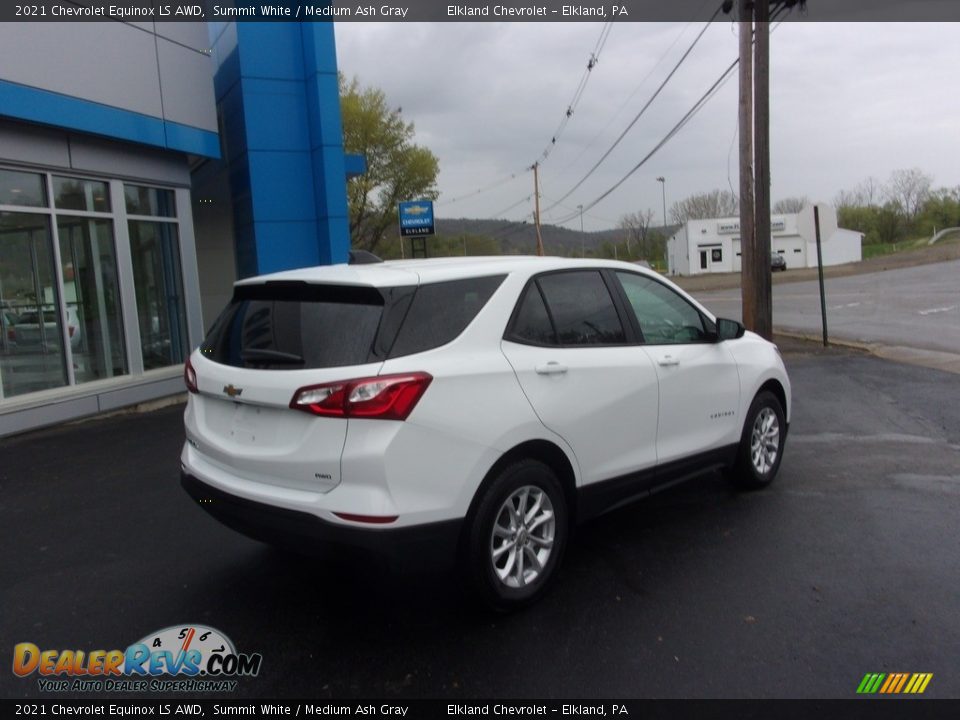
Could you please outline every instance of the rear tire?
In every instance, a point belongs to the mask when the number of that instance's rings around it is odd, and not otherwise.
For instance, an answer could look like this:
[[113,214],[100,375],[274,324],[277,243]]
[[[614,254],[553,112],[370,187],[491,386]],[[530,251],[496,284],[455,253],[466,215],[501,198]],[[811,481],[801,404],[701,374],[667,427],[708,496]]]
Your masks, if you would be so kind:
[[764,390],[755,397],[748,412],[735,462],[728,474],[729,478],[734,485],[742,489],[751,490],[765,487],[771,483],[777,474],[784,450],[786,427],[784,412],[779,400],[774,394]]
[[487,605],[501,613],[535,603],[546,591],[555,576],[566,546],[569,532],[567,503],[563,489],[554,472],[542,462],[530,459],[517,462],[504,469],[486,489],[468,527],[463,569],[472,588]]

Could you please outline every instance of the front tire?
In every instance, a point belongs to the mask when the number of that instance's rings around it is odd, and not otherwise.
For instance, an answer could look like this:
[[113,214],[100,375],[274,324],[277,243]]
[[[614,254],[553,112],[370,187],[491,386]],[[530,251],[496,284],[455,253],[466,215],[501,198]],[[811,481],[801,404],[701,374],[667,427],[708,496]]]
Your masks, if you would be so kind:
[[730,480],[739,488],[749,490],[763,488],[770,484],[778,472],[784,449],[786,429],[784,411],[777,397],[769,391],[763,391],[755,397],[748,412],[735,462],[729,473]]
[[486,489],[469,526],[464,569],[473,588],[488,606],[503,612],[532,604],[542,596],[555,576],[568,540],[568,511],[564,491],[554,472],[547,465],[535,460],[524,460],[506,467]]

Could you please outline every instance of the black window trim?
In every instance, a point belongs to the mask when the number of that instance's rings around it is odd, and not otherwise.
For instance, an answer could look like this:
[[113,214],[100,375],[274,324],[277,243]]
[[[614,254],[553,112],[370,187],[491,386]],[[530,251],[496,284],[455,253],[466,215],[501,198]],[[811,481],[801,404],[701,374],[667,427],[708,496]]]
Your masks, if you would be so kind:
[[[586,267],[565,268],[537,273],[529,278],[519,294],[506,326],[502,339],[514,343],[535,347],[558,349],[619,348],[643,344],[642,337],[638,335],[635,319],[630,319],[631,313],[627,313],[620,294],[622,290],[615,284],[611,286],[613,280],[609,275],[609,268]],[[559,340],[552,311],[539,282],[539,278],[559,274],[567,274],[577,272],[598,272],[611,298],[626,340],[619,343],[596,343],[582,344],[540,343],[516,336],[514,332],[520,309],[531,285],[535,286],[545,307],[554,337]]]
[[618,268],[609,270],[621,301],[629,311],[630,322],[639,336],[643,337],[641,328],[620,280],[618,274],[632,275],[646,279],[659,285],[678,296],[682,300],[690,305],[699,315],[704,326],[706,336],[704,339],[685,343],[670,343],[648,342],[644,339],[641,344],[653,347],[672,345],[699,345],[714,344],[718,341],[718,337],[715,323],[698,308],[660,279],[646,274]]

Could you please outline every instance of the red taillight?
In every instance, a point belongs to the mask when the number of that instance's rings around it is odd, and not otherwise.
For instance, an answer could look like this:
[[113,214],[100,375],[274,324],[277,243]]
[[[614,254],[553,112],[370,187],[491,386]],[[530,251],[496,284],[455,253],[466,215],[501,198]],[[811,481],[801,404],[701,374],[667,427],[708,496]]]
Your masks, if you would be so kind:
[[291,408],[321,416],[336,417],[405,420],[412,411],[432,380],[432,376],[423,372],[416,372],[357,379],[304,387],[296,391],[290,403]]
[[184,371],[184,381],[188,391],[195,394],[199,392],[197,382],[197,378],[196,373],[189,358],[188,358],[185,364]]
[[68,332],[70,339],[74,336],[76,328],[75,327],[71,325],[72,326],[68,326]]

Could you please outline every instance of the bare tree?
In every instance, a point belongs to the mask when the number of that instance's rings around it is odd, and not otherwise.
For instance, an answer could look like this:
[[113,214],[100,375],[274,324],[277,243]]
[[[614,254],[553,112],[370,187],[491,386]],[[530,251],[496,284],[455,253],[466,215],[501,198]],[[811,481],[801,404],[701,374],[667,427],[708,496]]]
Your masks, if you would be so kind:
[[855,191],[840,190],[834,198],[833,203],[834,207],[838,209],[845,208],[853,208],[860,207],[859,199]]
[[629,213],[621,217],[618,227],[623,230],[626,238],[627,252],[630,253],[630,245],[632,240],[639,249],[641,253],[645,253],[648,248],[647,240],[654,212],[652,209],[646,209],[648,210]]
[[862,207],[871,207],[879,204],[887,191],[883,184],[872,175],[859,183],[855,189],[855,193],[858,199],[857,206]]
[[857,208],[880,207],[888,194],[888,189],[875,178],[871,176],[858,183],[853,190],[842,190],[834,197],[834,207],[839,208]]
[[681,224],[690,220],[737,216],[739,209],[738,198],[732,192],[725,190],[712,190],[714,191],[693,195],[672,205],[670,213],[674,222]]
[[772,206],[772,212],[779,214],[792,214],[799,213],[810,201],[805,195],[798,197],[789,197],[780,199]]
[[933,178],[918,168],[896,170],[892,173],[887,189],[887,199],[898,207],[903,214],[912,219],[919,213],[925,200],[929,197]]

